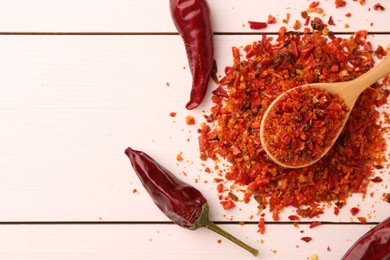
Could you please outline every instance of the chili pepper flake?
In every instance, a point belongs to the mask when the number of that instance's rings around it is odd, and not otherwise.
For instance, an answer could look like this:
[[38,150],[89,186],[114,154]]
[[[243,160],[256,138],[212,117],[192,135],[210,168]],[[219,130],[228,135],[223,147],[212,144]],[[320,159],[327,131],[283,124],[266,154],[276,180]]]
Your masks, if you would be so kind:
[[342,0],[335,0],[335,7],[337,8],[345,6],[347,4],[346,1]]
[[268,15],[267,25],[268,24],[272,24],[276,23],[276,18],[274,16],[270,15]]
[[378,183],[382,182],[383,181],[381,177],[377,176],[373,178],[372,177],[371,182]]
[[170,117],[174,117],[178,114],[175,112],[170,112],[169,115]]
[[313,228],[318,226],[322,224],[322,222],[318,221],[313,221],[313,223],[312,221],[309,227],[309,228]]
[[299,216],[294,215],[290,215],[288,218],[292,221],[299,221],[300,220]]
[[288,24],[290,19],[291,15],[292,14],[288,13],[287,12],[286,17],[287,18],[283,19],[283,23]]
[[332,16],[330,16],[328,21],[328,25],[335,26],[334,20],[333,20]]
[[263,29],[267,27],[267,23],[263,22],[249,21],[248,22],[248,23],[251,29]]
[[356,218],[361,222],[361,223],[366,224],[367,222],[366,218],[364,217],[359,216],[359,217]]
[[217,191],[218,193],[222,193],[224,191],[224,187],[223,183],[219,183],[217,186]]
[[335,207],[334,206],[334,211],[333,211],[336,216],[338,216],[340,211],[339,208]]
[[229,200],[225,201],[221,201],[220,203],[222,206],[224,210],[228,210],[234,208],[236,206],[234,202],[232,200]]
[[390,203],[390,193],[384,193],[383,196],[383,200],[388,203]]
[[189,125],[194,125],[195,124],[195,120],[194,117],[193,117],[189,115],[187,117],[186,115],[185,121],[186,119],[186,124]]
[[234,193],[230,192],[229,191],[228,196],[229,196],[231,200],[236,201],[240,200],[238,198]]
[[294,30],[299,30],[301,27],[302,26],[300,21],[298,20],[296,20],[293,26]]
[[300,239],[308,243],[309,242],[313,239],[310,237],[303,237]]
[[379,11],[384,11],[385,9],[380,3],[376,3],[373,8],[374,10]]
[[178,155],[177,153],[176,160],[180,162],[181,161],[183,161],[182,153],[180,152]]
[[309,8],[314,8],[319,6],[320,2],[318,1],[313,1],[309,6]]
[[350,212],[354,217],[360,210],[360,209],[356,207],[352,207],[350,210]]
[[[311,20],[311,16],[307,15],[305,18],[305,21],[304,26],[308,26],[311,21],[309,20]],[[307,31],[306,33],[308,33]]]
[[345,17],[346,16],[347,17],[351,17],[352,15],[350,12],[346,13]]
[[310,22],[313,29],[314,30],[318,31],[322,31],[325,27],[326,26],[322,20],[318,17],[314,17],[314,19]]
[[265,232],[265,219],[262,217],[261,217],[258,224],[258,231],[260,234],[264,234]]

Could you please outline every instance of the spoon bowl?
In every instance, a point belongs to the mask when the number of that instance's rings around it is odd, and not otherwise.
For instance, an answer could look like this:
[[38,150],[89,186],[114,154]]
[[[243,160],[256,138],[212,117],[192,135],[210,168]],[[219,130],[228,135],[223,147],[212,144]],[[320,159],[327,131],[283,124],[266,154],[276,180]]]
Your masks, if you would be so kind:
[[[296,87],[285,92],[278,96],[269,106],[263,116],[260,128],[260,139],[263,147],[269,158],[277,164],[286,168],[300,168],[308,166],[320,160],[331,148],[336,141],[349,117],[351,111],[356,101],[362,92],[380,79],[390,74],[390,54],[383,61],[366,73],[355,79],[350,81],[331,83],[314,83]],[[307,162],[299,164],[291,164],[283,162],[274,155],[270,150],[265,139],[268,134],[265,122],[277,103],[289,93],[297,88],[303,88],[305,87],[318,88],[324,90],[330,94],[336,94],[343,99],[344,103],[349,109],[349,110],[343,118],[338,132],[335,136],[322,151],[318,157]]]

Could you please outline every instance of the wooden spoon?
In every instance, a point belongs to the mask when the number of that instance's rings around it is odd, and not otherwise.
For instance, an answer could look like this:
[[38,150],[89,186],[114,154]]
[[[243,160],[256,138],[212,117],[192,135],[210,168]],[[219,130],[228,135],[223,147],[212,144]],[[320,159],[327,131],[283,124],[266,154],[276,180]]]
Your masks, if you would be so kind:
[[380,79],[390,74],[390,54],[385,59],[376,66],[366,73],[355,79],[350,81],[333,83],[315,83],[296,87],[298,88],[308,86],[315,88],[320,88],[327,91],[331,94],[338,94],[342,99],[343,97],[345,103],[350,109],[346,116],[344,117],[342,126],[337,134],[328,147],[325,147],[318,159],[313,159],[313,160],[301,165],[292,165],[279,161],[269,150],[265,141],[265,137],[268,133],[265,129],[265,121],[272,109],[284,95],[295,88],[289,90],[283,93],[274,100],[267,109],[261,121],[260,134],[261,143],[268,156],[278,165],[288,168],[299,168],[311,165],[323,157],[331,148],[337,139],[343,128],[357,99],[362,92]]

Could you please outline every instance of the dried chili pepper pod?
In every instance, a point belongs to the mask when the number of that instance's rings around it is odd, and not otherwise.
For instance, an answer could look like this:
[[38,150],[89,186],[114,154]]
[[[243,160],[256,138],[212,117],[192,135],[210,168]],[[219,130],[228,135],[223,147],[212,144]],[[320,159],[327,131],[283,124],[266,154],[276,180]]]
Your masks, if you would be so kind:
[[389,217],[383,221],[376,226],[365,234],[359,239],[355,243],[346,253],[342,258],[342,260],[363,260],[367,259],[372,260],[390,260],[390,217]]
[[214,58],[213,33],[211,24],[209,8],[205,0],[170,0],[170,9],[172,18],[175,25],[184,42],[187,56],[192,76],[192,87],[190,96],[190,100],[186,105],[186,109],[194,109],[201,103],[204,98],[207,91],[209,81],[212,73],[215,69]]
[[250,252],[254,255],[258,255],[258,250],[251,247],[220,228],[208,219],[208,214],[209,208],[206,199],[201,192],[192,186],[182,181],[176,177],[169,171],[144,152],[135,150],[129,147],[125,151],[135,171],[141,182],[155,203],[162,212],[176,224],[180,226],[191,230],[195,230],[202,227],[205,227],[221,235]]

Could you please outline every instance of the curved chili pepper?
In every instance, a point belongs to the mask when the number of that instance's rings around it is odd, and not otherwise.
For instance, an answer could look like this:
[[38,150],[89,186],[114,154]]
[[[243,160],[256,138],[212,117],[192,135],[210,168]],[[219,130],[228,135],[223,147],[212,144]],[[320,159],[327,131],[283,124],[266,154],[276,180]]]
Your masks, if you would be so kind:
[[343,257],[342,260],[362,260],[366,259],[375,260],[379,260],[390,259],[390,217],[389,217],[383,221],[376,226],[365,234],[358,240],[355,243],[347,252]]
[[152,157],[143,152],[135,150],[129,147],[125,151],[135,171],[141,182],[155,203],[162,212],[176,224],[180,226],[191,230],[195,230],[202,227],[205,227],[221,235],[250,252],[254,255],[258,255],[258,250],[251,247],[220,228],[208,219],[208,213],[209,210],[206,198],[202,194],[202,193],[192,186],[182,181],[176,177],[164,167],[156,162]]
[[175,25],[184,42],[187,56],[192,76],[192,87],[190,96],[190,100],[186,105],[186,109],[194,109],[201,103],[204,98],[207,91],[209,81],[212,73],[215,69],[214,58],[213,33],[211,25],[209,8],[205,0],[170,0],[170,9],[172,18]]

